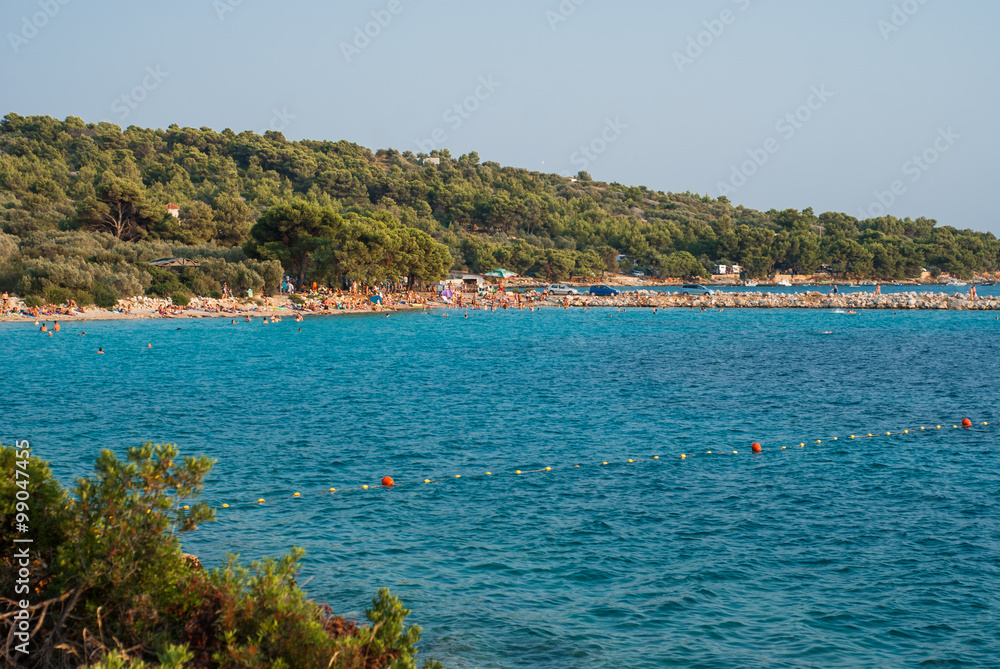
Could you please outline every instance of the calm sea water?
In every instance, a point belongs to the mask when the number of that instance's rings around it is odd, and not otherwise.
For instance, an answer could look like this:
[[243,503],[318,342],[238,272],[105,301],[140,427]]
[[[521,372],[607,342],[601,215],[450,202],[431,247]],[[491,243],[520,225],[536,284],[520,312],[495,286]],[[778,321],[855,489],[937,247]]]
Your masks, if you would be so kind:
[[[377,588],[388,585],[414,611],[410,620],[424,627],[422,651],[454,667],[1000,667],[1000,448],[998,442],[1000,323],[989,313],[867,312],[857,315],[802,310],[646,311],[550,310],[490,313],[332,317],[271,325],[187,320],[70,324],[50,339],[26,324],[0,325],[4,412],[0,440],[27,439],[63,480],[89,472],[99,450],[162,440],[219,459],[205,492],[210,502],[234,505],[185,540],[185,548],[213,566],[229,552],[250,559],[300,546],[308,551],[302,576],[310,595],[358,618]],[[400,484],[388,491],[376,484],[388,474]],[[972,430],[951,428],[965,416],[976,422]],[[320,494],[365,483],[372,489]],[[749,441],[761,441],[765,452],[752,456]]]

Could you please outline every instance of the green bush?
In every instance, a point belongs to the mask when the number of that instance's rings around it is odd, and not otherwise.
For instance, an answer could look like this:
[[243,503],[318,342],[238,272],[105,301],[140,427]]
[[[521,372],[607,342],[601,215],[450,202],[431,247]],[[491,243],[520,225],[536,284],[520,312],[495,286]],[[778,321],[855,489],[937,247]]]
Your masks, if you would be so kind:
[[[409,611],[386,590],[380,590],[366,613],[370,625],[360,626],[333,615],[329,608],[310,601],[295,581],[303,551],[294,548],[289,555],[240,566],[233,556],[224,566],[207,572],[194,565],[182,554],[179,536],[214,518],[213,510],[194,500],[213,464],[207,457],[180,457],[175,445],[147,445],[129,449],[124,462],[105,449],[98,458],[93,476],[77,479],[72,495],[54,480],[45,461],[29,458],[24,479],[30,501],[34,556],[32,564],[32,620],[39,620],[30,640],[33,653],[21,661],[26,668],[78,666],[85,657],[87,666],[109,669],[216,667],[223,669],[331,669],[414,668],[420,627],[404,625]],[[0,445],[0,542],[13,547],[17,518],[16,449]],[[13,584],[19,566],[9,550],[0,554],[0,579]],[[17,603],[0,598],[0,615],[12,613]],[[442,666],[429,659],[423,666],[432,669]]]
[[78,306],[87,306],[95,303],[93,296],[90,292],[83,290],[75,290],[70,293],[70,297],[75,301]]
[[117,306],[119,295],[112,287],[102,283],[95,283],[92,290],[94,298],[94,304],[98,307],[105,309],[109,309]]
[[216,290],[209,290],[206,296],[212,299],[220,299],[222,298],[222,294],[220,291]]
[[301,305],[305,304],[306,300],[300,296],[295,294],[292,294],[289,299],[292,302],[297,305]]
[[70,297],[69,292],[67,289],[57,286],[51,286],[45,290],[44,295],[46,302],[52,305],[59,305],[68,301]]
[[44,302],[41,298],[35,295],[29,295],[23,298],[24,303],[28,308],[35,307],[39,307],[43,306]]
[[155,296],[166,297],[175,292],[183,290],[184,286],[179,279],[177,275],[171,272],[152,265],[145,264],[140,267],[151,275],[151,282],[149,286],[146,290],[147,294]]
[[192,292],[196,295],[203,296],[207,295],[211,291],[216,289],[220,286],[218,282],[201,273],[197,273],[183,277],[185,281],[190,287]]
[[190,305],[191,296],[184,292],[178,291],[171,294],[170,297],[173,304],[182,307]]

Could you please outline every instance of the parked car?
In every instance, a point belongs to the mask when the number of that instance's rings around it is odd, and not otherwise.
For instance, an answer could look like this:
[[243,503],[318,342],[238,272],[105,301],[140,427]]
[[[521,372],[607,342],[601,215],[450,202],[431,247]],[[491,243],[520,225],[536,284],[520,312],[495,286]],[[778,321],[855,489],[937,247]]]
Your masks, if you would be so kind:
[[619,291],[606,285],[594,285],[589,290],[589,295],[600,296],[615,296],[619,295]]
[[575,295],[579,294],[579,291],[571,287],[564,284],[551,284],[546,288],[545,293],[552,295]]
[[687,296],[689,295],[693,296],[700,295],[712,295],[717,291],[698,284],[684,284],[681,288],[681,295]]

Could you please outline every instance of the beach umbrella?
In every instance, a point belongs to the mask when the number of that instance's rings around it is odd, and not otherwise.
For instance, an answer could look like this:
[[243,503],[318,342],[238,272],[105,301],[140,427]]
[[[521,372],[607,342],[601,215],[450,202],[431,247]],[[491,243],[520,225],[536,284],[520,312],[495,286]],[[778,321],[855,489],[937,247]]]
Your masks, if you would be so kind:
[[517,275],[516,273],[502,268],[498,268],[490,272],[485,273],[484,276],[487,276],[501,278],[503,279],[512,277]]

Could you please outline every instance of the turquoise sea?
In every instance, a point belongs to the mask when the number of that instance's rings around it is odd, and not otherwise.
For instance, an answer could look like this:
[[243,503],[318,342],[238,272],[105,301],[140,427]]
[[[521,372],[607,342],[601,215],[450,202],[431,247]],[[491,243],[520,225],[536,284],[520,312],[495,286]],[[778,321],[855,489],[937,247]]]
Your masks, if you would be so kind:
[[[204,496],[212,503],[233,505],[185,540],[185,548],[212,566],[232,552],[247,560],[301,546],[307,550],[302,577],[311,596],[358,618],[378,587],[389,586],[413,611],[410,621],[424,626],[421,650],[453,667],[999,667],[1000,656],[1000,323],[992,312],[864,312],[856,316],[824,310],[549,310],[526,311],[338,316],[264,325],[223,319],[72,323],[50,338],[28,324],[0,324],[4,413],[0,442],[27,439],[63,480],[90,472],[98,451],[163,440],[218,459]],[[384,474],[398,482],[392,490],[377,485]],[[972,429],[952,428],[968,416]]]

